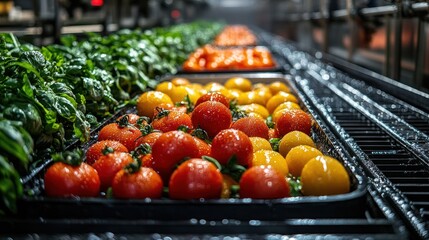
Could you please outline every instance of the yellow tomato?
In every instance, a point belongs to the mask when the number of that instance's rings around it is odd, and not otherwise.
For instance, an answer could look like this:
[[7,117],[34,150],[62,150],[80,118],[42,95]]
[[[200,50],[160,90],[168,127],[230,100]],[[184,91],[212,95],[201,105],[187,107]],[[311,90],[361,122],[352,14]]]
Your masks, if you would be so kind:
[[290,89],[289,88],[284,82],[276,81],[269,84],[269,88],[274,96],[274,94],[276,94],[281,91],[285,92],[290,93]]
[[302,190],[301,190],[304,195],[317,196],[342,194],[350,192],[350,181],[349,176],[346,170],[342,164],[337,160],[331,157],[325,156],[318,156],[311,159],[303,168],[301,176]]
[[211,82],[207,83],[204,87],[204,89],[208,92],[218,92],[222,89],[226,89],[223,85],[217,82]]
[[185,86],[190,84],[190,81],[188,79],[184,78],[174,78],[170,81],[176,86]]
[[187,87],[183,86],[176,86],[173,90],[173,92],[169,95],[172,101],[175,103],[183,101],[188,93]]
[[227,89],[236,89],[240,90],[244,92],[249,91],[252,89],[252,83],[249,79],[240,77],[234,77],[227,80],[224,85]]
[[242,92],[241,90],[235,89],[229,89],[229,95],[232,97],[229,99],[238,99],[240,95]]
[[261,87],[263,88],[255,89],[254,91],[263,98],[265,103],[263,104],[265,105],[269,99],[273,96],[271,92],[268,87]]
[[136,105],[138,114],[141,116],[145,116],[151,118],[153,117],[153,115],[155,108],[161,104],[169,104],[173,105],[173,102],[170,97],[166,94],[162,92],[156,91],[149,91],[140,95],[140,96],[137,101]]
[[317,156],[319,156],[324,155],[319,150],[313,147],[306,145],[298,145],[300,146],[293,147],[286,156],[286,158],[285,158],[289,168],[289,172],[294,176],[297,177],[301,176],[302,169],[309,160]]
[[159,83],[156,87],[155,90],[155,91],[159,91],[164,93],[170,96],[173,93],[175,86],[174,84],[168,81],[167,81]]
[[272,150],[271,144],[270,143],[267,139],[259,137],[249,137],[250,140],[252,144],[253,150],[253,152],[256,152],[260,150]]
[[257,94],[257,92],[253,91],[248,91],[250,92],[245,92],[241,93],[237,101],[237,102],[239,105],[243,105],[247,104],[256,103],[262,105],[266,104],[265,103],[265,101],[263,97]]
[[[299,108],[295,108],[291,107],[293,108],[286,108],[278,110],[275,110],[272,114],[272,119],[275,124],[279,118],[286,112],[294,109],[301,109]],[[288,102],[288,103],[292,103],[293,104],[292,102]]]
[[279,144],[279,151],[281,155],[285,157],[289,152],[292,148],[301,145],[307,145],[315,148],[315,144],[311,137],[304,133],[299,131],[292,131],[283,136]]
[[234,185],[240,185],[235,180],[228,175],[222,173],[223,179],[222,187],[221,198],[230,198],[231,196],[231,187]]
[[266,119],[269,115],[268,110],[262,105],[254,103],[251,104],[243,105],[238,106],[239,109],[244,111],[247,113],[256,113],[262,117],[262,118]]
[[264,150],[260,150],[253,153],[253,157],[251,167],[253,166],[257,166],[262,165],[270,166],[275,169],[279,172],[284,176],[287,176],[289,172],[288,167],[288,166],[284,157],[279,153],[275,151],[271,150],[266,150],[262,149]]
[[270,113],[273,113],[276,108],[281,104],[288,101],[298,103],[298,102],[297,98],[293,95],[285,92],[278,92],[278,93],[269,99],[266,104],[266,107]]
[[301,109],[301,108],[297,103],[289,101],[285,102],[284,102],[277,106],[273,112],[275,112],[279,110],[286,109]]
[[198,91],[192,88],[186,87],[185,86],[187,94],[190,100],[194,105],[198,99],[201,95]]

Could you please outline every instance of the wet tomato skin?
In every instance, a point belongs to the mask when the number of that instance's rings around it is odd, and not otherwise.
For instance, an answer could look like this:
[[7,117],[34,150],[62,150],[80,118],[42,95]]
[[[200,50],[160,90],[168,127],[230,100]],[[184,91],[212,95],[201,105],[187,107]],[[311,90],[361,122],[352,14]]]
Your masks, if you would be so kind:
[[190,158],[197,157],[199,153],[198,147],[194,139],[190,134],[180,131],[169,131],[171,132],[164,133],[157,139],[152,148],[152,159],[153,157],[152,167],[160,174],[163,179],[164,183],[168,183],[168,180],[176,165],[181,161],[186,158]]
[[225,129],[218,133],[214,138],[212,142],[211,149],[211,156],[217,160],[221,165],[226,165],[233,155],[237,158],[237,163],[243,166],[248,166],[252,159],[253,153],[253,149],[252,144],[249,138],[246,134],[239,130],[235,129]]
[[128,149],[121,143],[117,141],[113,140],[103,140],[95,143],[88,148],[86,152],[86,163],[90,164],[91,165],[103,155],[102,151],[107,147],[119,152],[128,152]]
[[157,198],[159,198],[162,196],[163,184],[161,177],[153,169],[145,167],[141,167],[138,172],[132,173],[128,173],[123,169],[118,172],[115,176],[112,183],[112,190],[114,198],[129,199]]
[[183,112],[177,110],[173,110],[168,112],[168,115],[154,119],[152,123],[153,128],[162,132],[165,132],[177,130],[180,126],[186,126],[187,128],[192,129],[192,122],[191,117],[187,114]]
[[202,103],[208,101],[214,101],[219,102],[226,106],[228,109],[229,107],[229,99],[225,96],[222,94],[218,92],[209,92],[199,97],[195,105],[196,106],[197,106]]
[[285,177],[270,166],[261,165],[255,166],[248,169],[244,172],[239,182],[240,188],[239,192],[240,198],[268,199],[282,198],[286,197],[290,197],[290,190],[289,186]]
[[190,159],[182,163],[173,173],[169,182],[169,196],[173,199],[197,199],[201,198],[210,199],[220,198],[223,184],[223,176],[213,163],[201,159],[195,158],[194,159]]
[[140,137],[142,134],[138,128],[134,126],[130,125],[124,126],[126,127],[122,127],[117,123],[110,123],[105,126],[101,129],[99,133],[98,138],[99,141],[104,140],[114,140],[118,141],[124,145],[130,151],[134,149],[136,139]]
[[82,197],[95,197],[99,195],[100,189],[100,180],[97,171],[92,167],[88,164],[84,163],[78,166],[73,166],[60,162],[56,162],[48,168],[45,174],[44,179],[45,191],[47,196],[56,197],[71,197],[75,196]]
[[212,138],[222,130],[229,128],[232,122],[232,115],[230,111],[226,106],[219,102],[213,101],[206,101],[196,106],[193,112],[191,117],[194,128],[201,128],[206,131],[209,137]]
[[135,143],[135,147],[133,148],[136,148],[142,144],[148,143],[151,148],[156,141],[162,134],[161,132],[152,132],[148,134],[140,137],[136,139]]
[[311,133],[311,119],[308,113],[304,112],[303,110],[297,109],[292,109],[290,110],[285,112],[278,118],[276,123],[275,126],[276,132],[280,135],[278,136],[283,136],[290,132],[295,131],[300,131],[305,133],[308,135],[312,134]]
[[231,128],[240,130],[250,137],[259,137],[267,139],[269,139],[269,129],[264,120],[261,119],[256,117],[247,117],[236,120],[231,126]]
[[114,152],[108,154],[101,157],[92,165],[97,171],[100,178],[101,186],[101,190],[105,190],[111,186],[114,177],[118,171],[119,171],[127,165],[133,162],[133,159],[129,153],[119,152]]

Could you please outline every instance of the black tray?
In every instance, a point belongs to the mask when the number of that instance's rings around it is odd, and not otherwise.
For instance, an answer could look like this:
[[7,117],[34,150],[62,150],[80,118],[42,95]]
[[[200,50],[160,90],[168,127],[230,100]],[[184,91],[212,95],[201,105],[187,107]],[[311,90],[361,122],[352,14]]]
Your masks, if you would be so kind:
[[[208,200],[198,200],[184,201],[165,199],[149,200],[124,200],[97,198],[74,198],[70,199],[50,198],[43,195],[43,174],[47,164],[37,169],[23,180],[25,188],[32,190],[33,196],[26,196],[18,202],[18,212],[13,217],[18,219],[23,218],[37,218],[60,219],[68,218],[75,219],[87,219],[91,218],[102,219],[115,219],[176,220],[202,219],[215,221],[224,219],[276,221],[280,220],[302,218],[348,218],[353,217],[357,218],[364,217],[366,205],[367,183],[361,171],[357,168],[353,167],[347,156],[339,149],[334,140],[326,136],[326,130],[317,121],[317,116],[313,116],[316,122],[312,130],[313,138],[317,144],[319,149],[343,162],[351,178],[351,193],[332,196],[312,197],[295,197],[273,200],[230,199]],[[283,74],[271,73],[261,73],[259,74],[249,74],[231,75],[227,74],[189,75],[180,75],[194,82],[207,83],[211,81],[224,82],[231,77],[236,76],[246,77],[255,82],[267,83],[278,80],[287,81]],[[79,147],[86,149],[92,142]],[[111,121],[117,118],[116,114]],[[127,111],[134,111],[132,108]],[[302,105],[303,109],[307,107]]]

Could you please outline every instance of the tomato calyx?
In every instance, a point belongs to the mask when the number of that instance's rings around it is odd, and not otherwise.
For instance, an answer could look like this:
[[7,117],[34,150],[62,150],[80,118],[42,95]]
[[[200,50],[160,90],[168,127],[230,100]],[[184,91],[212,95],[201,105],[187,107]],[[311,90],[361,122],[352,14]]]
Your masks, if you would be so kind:
[[124,128],[126,127],[133,126],[133,125],[129,123],[129,116],[127,115],[125,115],[121,117],[120,116],[119,120],[116,121],[116,122],[120,128]]
[[221,164],[214,158],[207,156],[202,156],[202,159],[206,161],[208,161],[212,163],[213,163],[221,172],[223,168]]
[[54,153],[52,156],[52,160],[55,162],[62,162],[69,165],[74,166],[80,166],[83,161],[83,157],[84,155],[82,150],[80,149],[75,149],[77,150],[70,151],[66,151],[58,153]]
[[226,165],[221,171],[224,174],[231,176],[235,181],[239,182],[240,179],[242,175],[246,170],[246,168],[238,163],[238,160],[236,156],[234,154],[229,160]]
[[141,155],[142,156],[144,156],[148,154],[151,154],[152,150],[150,145],[146,143],[142,144],[139,145],[139,146],[135,148],[135,150],[131,152],[131,154],[133,158],[134,161],[126,166],[124,168],[125,172],[129,173],[127,174],[132,174],[138,172],[142,165]]
[[271,115],[267,117],[266,121],[265,121],[267,126],[272,129],[275,127],[275,124]]
[[103,155],[107,155],[114,152],[115,151],[112,147],[106,146],[101,150],[103,151],[101,151]]
[[199,128],[194,129],[191,134],[191,135],[200,139],[206,142],[206,143],[210,143],[210,139],[207,132],[203,129],[198,127]]
[[182,101],[176,103],[175,105],[176,107],[180,107],[182,106],[186,107],[186,111],[187,113],[191,113],[192,112],[194,108],[194,104],[191,101],[189,97],[189,95],[186,95]]
[[237,164],[237,159],[235,155],[233,155],[229,160],[226,165],[221,165],[215,158],[207,156],[202,156],[202,159],[208,161],[212,163],[220,170],[222,174],[225,174],[229,176],[238,182],[246,169],[244,166]]
[[290,189],[290,193],[292,197],[298,196],[302,196],[301,190],[302,186],[301,182],[300,177],[294,177],[293,175],[289,174],[288,173],[287,182],[289,183]]
[[180,125],[177,129],[178,131],[182,131],[183,132],[188,133],[190,129],[189,127],[184,125]]
[[156,108],[157,113],[155,117],[154,116],[154,120],[160,119],[164,117],[169,116],[167,115],[171,112],[170,111],[160,107],[156,107],[155,110]]
[[270,139],[269,140],[269,141],[273,150],[278,152],[279,150],[280,138],[272,138]]
[[153,132],[154,132],[159,130],[155,130],[152,125],[148,124],[150,125],[145,125],[144,127],[140,128],[140,132],[142,133],[142,136],[139,137],[139,138],[147,135]]
[[149,117],[143,116],[142,116],[137,120],[136,125],[140,128],[142,128],[149,125],[150,121],[151,121]]
[[151,147],[148,143],[145,143],[141,144],[137,147],[135,149],[132,153],[133,158],[134,157],[144,155],[150,154],[152,151]]
[[238,108],[238,103],[236,99],[232,99],[229,104],[230,106],[229,108],[232,114],[232,120],[233,122],[239,120],[237,119],[243,118],[248,116],[245,111],[242,110]]

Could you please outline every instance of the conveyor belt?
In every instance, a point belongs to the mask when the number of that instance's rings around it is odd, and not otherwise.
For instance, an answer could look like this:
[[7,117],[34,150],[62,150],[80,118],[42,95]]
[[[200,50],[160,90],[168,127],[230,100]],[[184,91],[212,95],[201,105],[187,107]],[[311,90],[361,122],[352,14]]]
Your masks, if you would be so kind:
[[298,85],[324,117],[333,130],[348,146],[350,151],[357,155],[366,171],[376,181],[381,181],[379,188],[386,198],[391,198],[391,201],[410,223],[420,237],[424,238],[428,236],[427,222],[429,218],[429,191],[428,187],[429,181],[429,138],[427,132],[429,117],[422,111],[380,90],[368,86],[363,82],[352,79],[336,72],[331,72],[319,65],[309,63],[304,78],[297,77],[296,81]]

